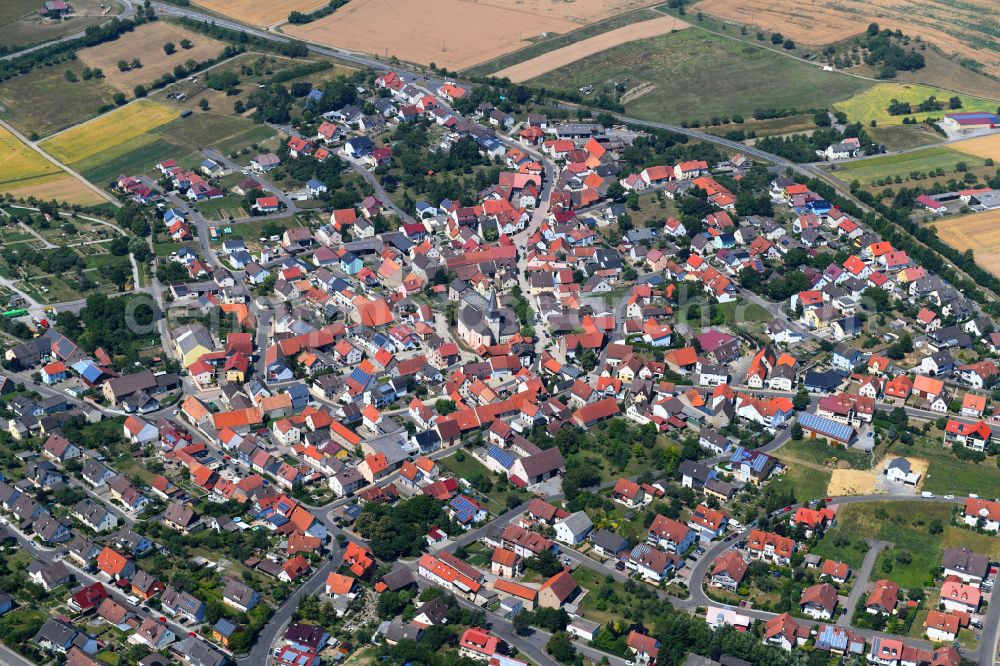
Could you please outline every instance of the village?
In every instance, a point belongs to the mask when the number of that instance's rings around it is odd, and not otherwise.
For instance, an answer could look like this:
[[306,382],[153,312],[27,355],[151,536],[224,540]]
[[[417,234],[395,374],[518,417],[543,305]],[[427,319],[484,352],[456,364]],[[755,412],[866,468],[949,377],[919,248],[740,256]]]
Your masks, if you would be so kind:
[[[293,117],[260,121],[269,137],[227,151],[211,140],[193,152],[136,160],[98,186],[121,204],[108,228],[125,238],[129,289],[55,301],[0,273],[5,302],[0,408],[0,627],[3,663],[254,665],[425,663],[438,651],[457,662],[509,666],[587,663],[620,666],[775,663],[797,653],[820,665],[856,659],[880,666],[962,666],[995,662],[1000,606],[991,599],[1000,559],[1000,392],[1000,335],[983,298],[948,278],[961,273],[912,237],[881,226],[825,182],[746,150],[567,106],[544,110],[504,88],[417,75],[396,65],[361,69],[284,99],[275,84],[254,86],[252,109],[294,108]],[[78,220],[76,211],[2,201],[3,222],[29,232]],[[917,200],[930,213],[956,197],[978,211],[995,208],[996,189],[981,188]],[[857,158],[859,142],[845,137],[819,155],[831,161]],[[984,114],[951,114],[959,128]]]

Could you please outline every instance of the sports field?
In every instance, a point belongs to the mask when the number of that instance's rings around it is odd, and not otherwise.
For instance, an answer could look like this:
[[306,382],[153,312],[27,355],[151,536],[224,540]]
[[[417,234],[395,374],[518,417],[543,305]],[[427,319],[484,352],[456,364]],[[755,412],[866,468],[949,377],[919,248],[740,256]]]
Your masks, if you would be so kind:
[[521,83],[577,61],[609,48],[637,40],[661,35],[689,27],[689,24],[671,17],[661,17],[612,30],[599,35],[582,40],[496,72],[493,76],[510,78],[514,83]]
[[951,218],[942,218],[933,222],[939,238],[960,251],[973,249],[975,262],[995,275],[1000,276],[1000,209]]
[[572,2],[553,2],[549,0],[492,0],[481,2],[466,0],[421,0],[418,12],[408,0],[352,0],[331,15],[308,24],[283,26],[283,31],[291,36],[332,46],[383,56],[394,56],[405,61],[442,66],[458,70],[499,57],[530,45],[534,39],[554,33],[563,34],[613,15],[655,3],[649,0],[576,0]]
[[319,8],[327,4],[327,0],[269,0],[265,2],[260,0],[195,0],[193,4],[225,16],[233,18],[246,23],[258,26],[268,26],[285,22],[292,11],[309,12]]
[[824,45],[841,41],[863,32],[869,23],[875,21],[883,28],[902,30],[907,36],[918,37],[940,48],[943,52],[980,63],[988,73],[1000,74],[1000,33],[996,29],[996,0],[974,0],[931,2],[924,0],[872,0],[868,2],[842,2],[838,0],[702,0],[688,9],[688,14],[698,11],[739,23],[753,25],[769,31],[777,31],[801,44]]
[[[595,88],[594,95],[616,96],[614,82],[627,82],[622,98],[627,114],[652,120],[687,121],[707,121],[714,117],[738,114],[748,118],[759,108],[812,108],[831,105],[835,101],[847,99],[870,86],[869,82],[818,68],[755,46],[692,28],[675,33],[631,42],[605,50],[534,79],[533,83],[555,89],[574,90],[592,84]],[[642,94],[634,92],[641,86]]]
[[30,147],[22,143],[12,134],[4,128],[0,127],[0,192],[12,194],[16,197],[36,197],[45,201],[53,198],[71,203],[94,204],[103,201],[99,196],[74,177],[69,175]]
[[897,175],[905,178],[912,172],[928,173],[941,168],[945,173],[945,179],[959,177],[963,174],[956,176],[955,167],[961,161],[969,168],[983,167],[983,160],[973,155],[966,154],[944,147],[929,147],[893,155],[888,155],[848,162],[838,163],[836,166],[839,177],[845,180],[857,179],[863,184],[868,184],[878,179],[891,178]]
[[[915,107],[932,96],[946,104],[954,94],[945,90],[928,86],[912,84],[879,83],[855,96],[835,104],[835,108],[846,113],[850,121],[868,125],[870,120],[875,120],[878,125],[901,125],[904,117],[916,118],[921,121],[930,117],[941,118],[948,110],[943,110],[894,116],[889,114],[888,109],[893,99],[903,102],[908,102]],[[997,102],[965,95],[959,95],[963,107],[958,111],[997,111]]]
[[135,142],[148,136],[149,131],[178,117],[177,112],[164,105],[147,100],[142,100],[70,129],[42,142],[41,147],[58,160],[72,166],[83,164],[90,158],[99,154],[105,156],[115,153],[117,148],[125,146],[135,146]]
[[[84,65],[101,69],[107,82],[117,89],[130,95],[137,84],[149,85],[166,73],[173,72],[175,66],[190,60],[199,62],[218,57],[226,44],[164,20],[142,25],[112,41],[93,47],[80,50],[76,56]],[[130,63],[135,57],[141,61],[141,67],[120,71],[117,63],[122,60]],[[162,46],[168,42],[173,43],[176,49],[170,56],[165,53]],[[181,40],[187,40],[192,44],[188,50],[181,47]]]

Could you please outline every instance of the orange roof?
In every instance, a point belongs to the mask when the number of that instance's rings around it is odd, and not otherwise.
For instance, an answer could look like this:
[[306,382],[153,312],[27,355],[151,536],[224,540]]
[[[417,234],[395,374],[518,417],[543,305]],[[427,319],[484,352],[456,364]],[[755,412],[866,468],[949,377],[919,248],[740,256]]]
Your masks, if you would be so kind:
[[122,573],[129,560],[124,556],[109,547],[105,547],[98,556],[97,561],[97,567],[103,572],[113,576],[118,575]]
[[665,356],[665,361],[681,367],[697,363],[697,352],[694,347],[686,347],[669,351]]
[[260,412],[255,408],[244,408],[225,412],[221,412],[213,415],[213,424],[216,430],[220,431],[225,428],[245,427],[262,423],[262,418]]
[[384,453],[380,452],[375,454],[370,454],[365,456],[365,461],[373,474],[377,474],[388,469],[388,464],[387,459]]
[[922,393],[934,395],[940,395],[944,387],[943,381],[938,379],[929,377],[922,375],[917,375],[913,383],[913,390]]
[[537,591],[533,588],[510,581],[500,579],[496,579],[493,584],[494,589],[511,595],[530,600],[534,600],[537,595]]
[[969,409],[981,412],[985,411],[986,403],[986,396],[969,393],[965,395],[963,400],[962,409]]
[[207,407],[199,400],[195,396],[191,395],[184,400],[181,408],[183,412],[196,422],[199,421],[210,413]]
[[346,595],[350,593],[354,586],[355,580],[351,577],[339,574],[335,572],[331,572],[326,579],[326,586],[330,594],[339,595]]
[[516,564],[519,557],[515,552],[499,547],[495,547],[491,561],[502,566],[512,567]]

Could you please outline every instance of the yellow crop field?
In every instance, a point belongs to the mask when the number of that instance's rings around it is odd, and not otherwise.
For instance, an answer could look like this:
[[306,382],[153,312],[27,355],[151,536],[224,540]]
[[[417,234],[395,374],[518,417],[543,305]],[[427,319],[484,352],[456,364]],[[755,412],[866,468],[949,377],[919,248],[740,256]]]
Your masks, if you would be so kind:
[[4,128],[0,127],[0,193],[9,193],[17,197],[34,197],[44,200],[56,199],[62,201],[87,205],[100,203],[104,200],[83,183],[63,171],[36,151],[19,141],[17,137]]
[[988,135],[954,143],[950,145],[951,148],[966,154],[973,155],[985,159],[989,158],[995,161],[1000,161],[1000,134],[991,134]]
[[5,185],[16,183],[24,184],[30,181],[51,176],[62,172],[59,168],[30,147],[20,142],[14,135],[4,128],[0,127],[0,185]]
[[1000,209],[952,218],[948,216],[932,222],[940,239],[960,251],[973,250],[975,262],[995,275],[1000,276]]
[[[177,111],[161,104],[147,100],[141,100],[83,124],[79,125],[42,142],[41,147],[56,159],[69,165],[79,163],[96,154],[103,153],[109,158],[115,155],[114,149],[127,143],[134,148],[139,137],[146,135],[152,130],[178,117]],[[149,142],[156,138],[150,134]]]
[[[946,105],[954,93],[929,86],[913,84],[880,83],[844,101],[835,102],[834,106],[837,110],[845,112],[851,122],[861,122],[867,125],[870,120],[876,120],[879,125],[901,125],[904,117],[914,117],[922,121],[929,117],[942,117],[948,110],[942,110],[895,116],[889,114],[888,109],[893,99],[909,103],[914,107],[932,96]],[[997,102],[965,95],[959,95],[963,106],[956,111],[996,111]]]

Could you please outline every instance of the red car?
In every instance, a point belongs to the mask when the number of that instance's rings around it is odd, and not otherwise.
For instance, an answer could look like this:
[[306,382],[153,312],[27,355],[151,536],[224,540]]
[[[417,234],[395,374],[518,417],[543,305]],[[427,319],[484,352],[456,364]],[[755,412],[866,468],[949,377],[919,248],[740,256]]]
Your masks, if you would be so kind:
[[165,616],[161,616],[159,619],[159,622],[164,623],[166,622],[166,620]]

